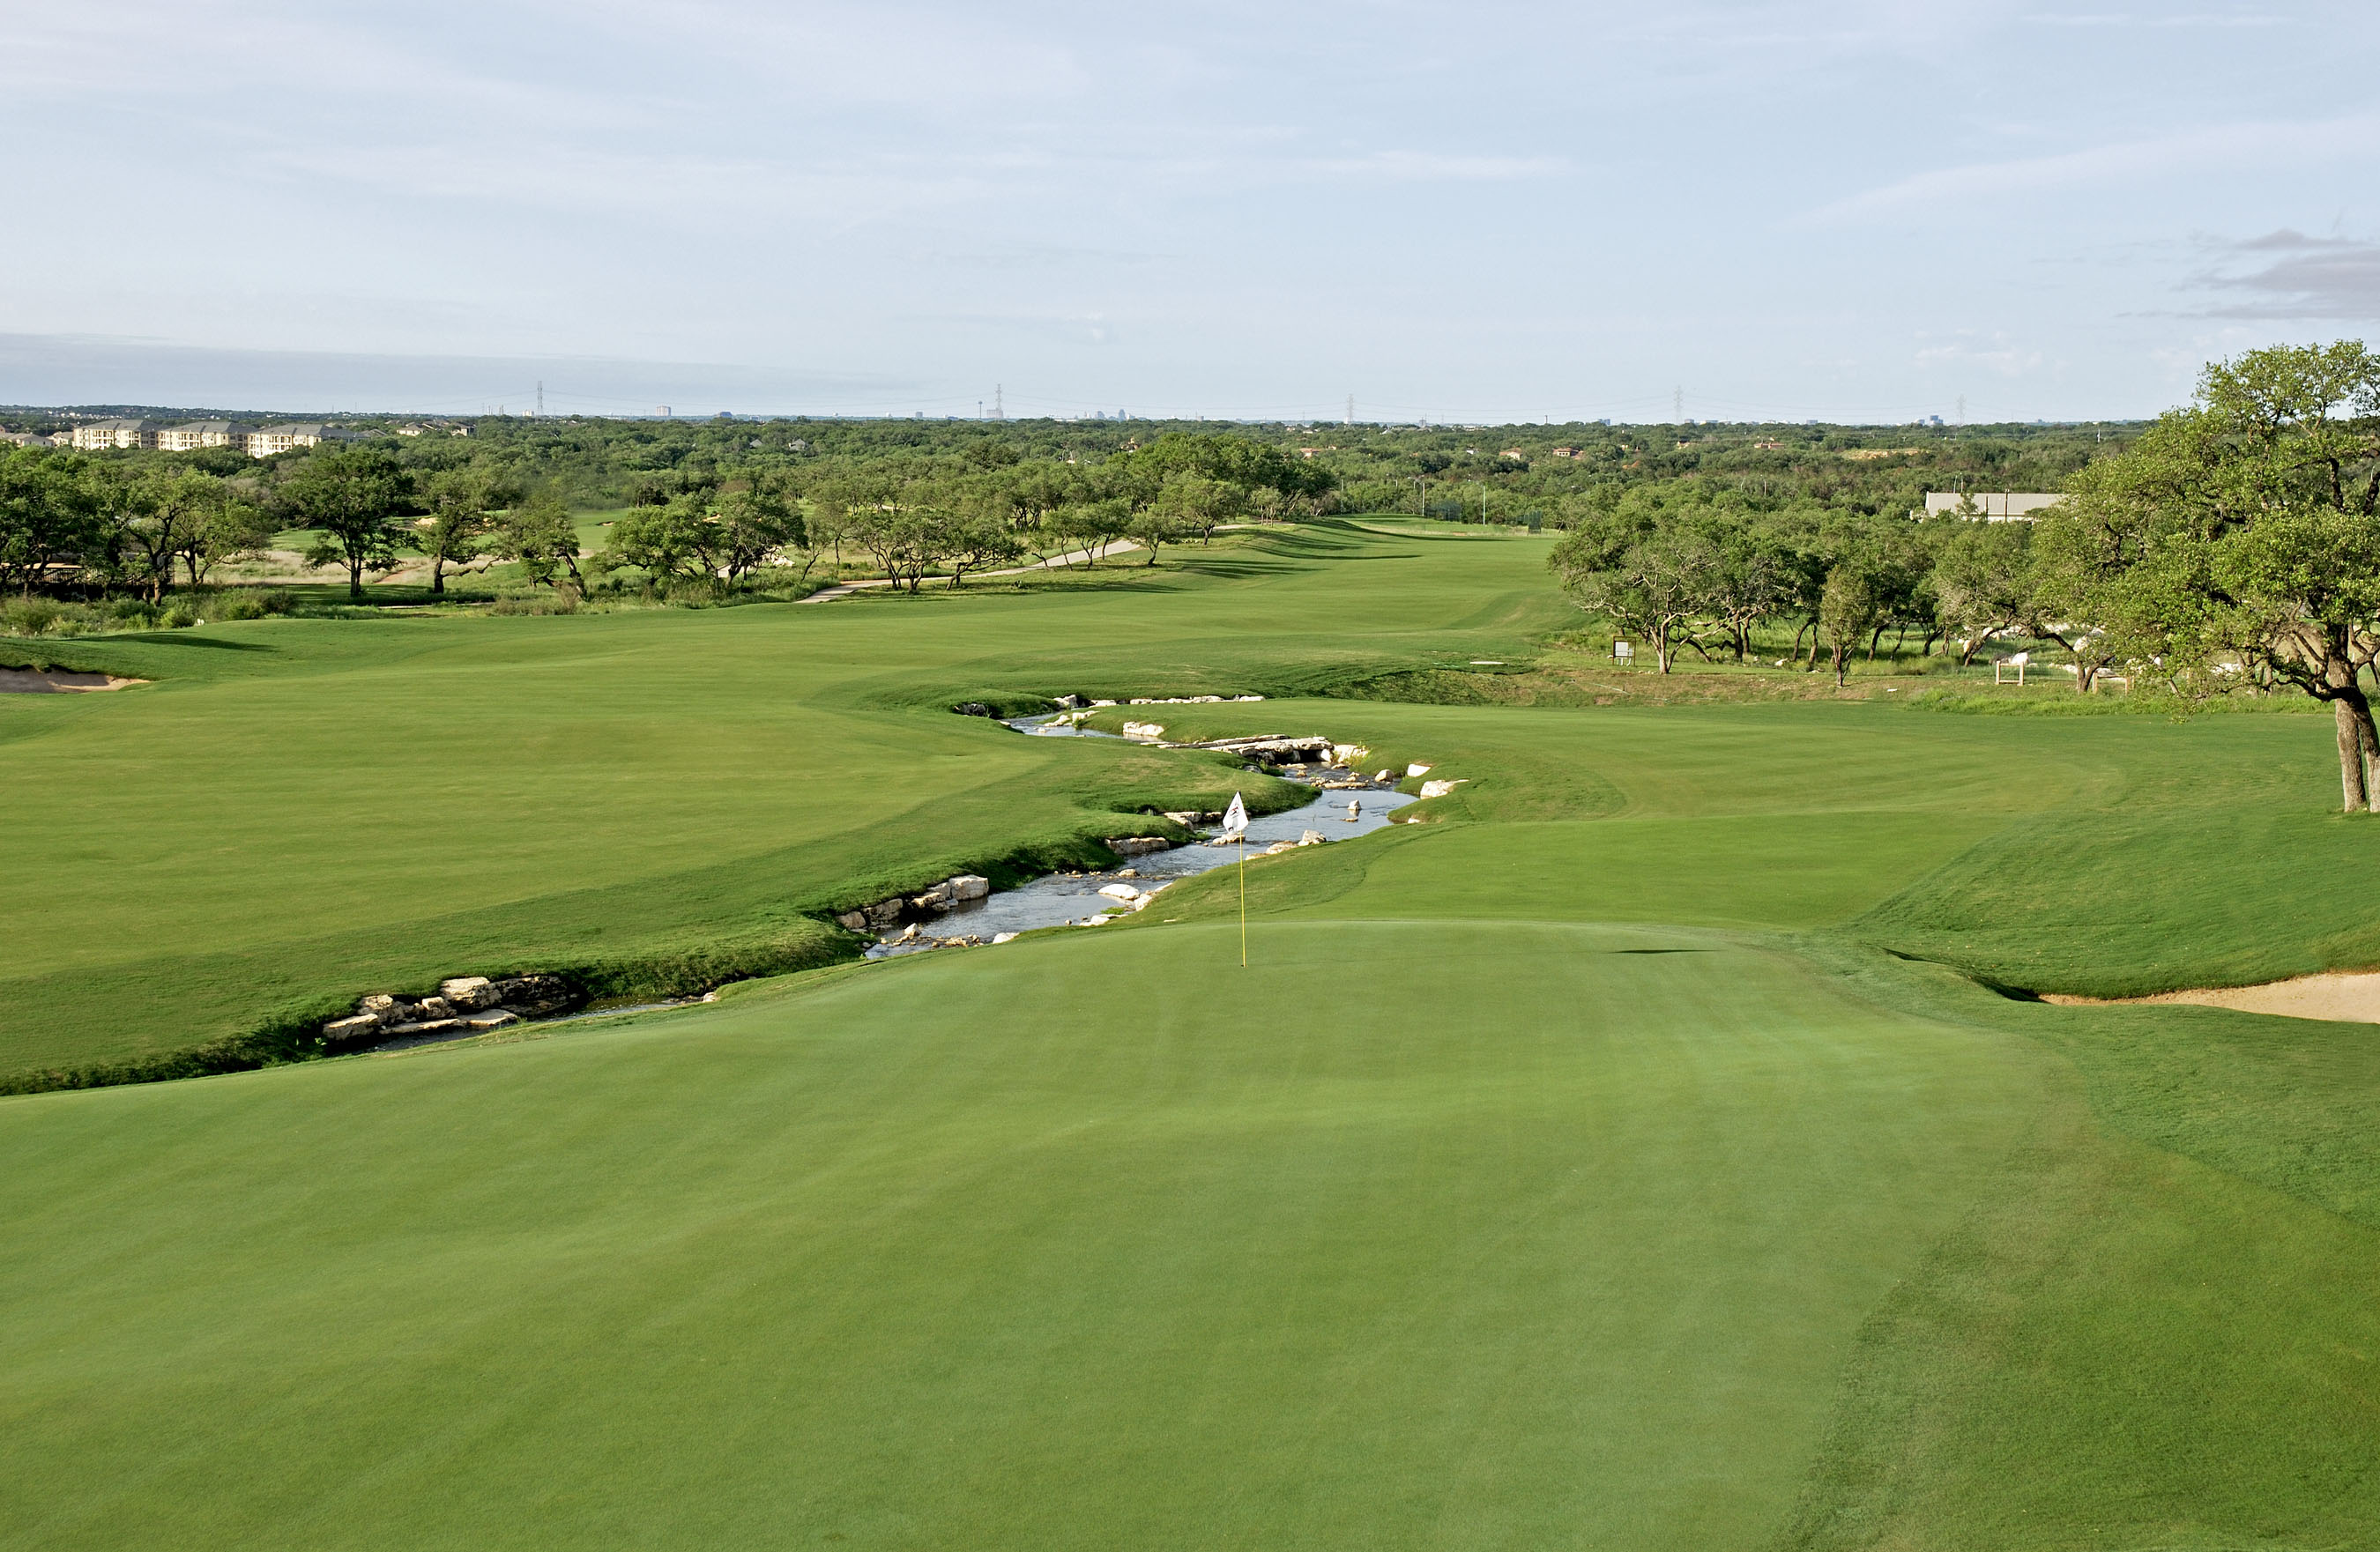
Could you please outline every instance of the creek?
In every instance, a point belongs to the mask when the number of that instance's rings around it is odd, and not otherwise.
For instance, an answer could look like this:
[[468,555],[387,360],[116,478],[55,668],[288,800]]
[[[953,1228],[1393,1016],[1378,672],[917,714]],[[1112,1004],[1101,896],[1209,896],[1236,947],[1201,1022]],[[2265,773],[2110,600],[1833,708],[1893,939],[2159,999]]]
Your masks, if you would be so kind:
[[[905,938],[903,928],[886,929],[867,954],[873,960],[940,947],[940,941],[973,936],[988,941],[1000,935],[1092,921],[1106,912],[1131,910],[1129,903],[1100,893],[1101,888],[1121,883],[1146,891],[1241,860],[1241,846],[1210,844],[1203,840],[1134,856],[1113,870],[1046,876],[978,901],[962,903],[931,922],[918,925],[917,938]],[[1245,849],[1253,856],[1277,842],[1296,843],[1310,830],[1335,843],[1371,833],[1390,824],[1392,812],[1417,799],[1395,791],[1392,784],[1324,792],[1299,808],[1250,819]],[[1006,724],[1029,736],[1119,737],[1080,727],[1062,716],[1015,719]],[[1364,774],[1340,768],[1310,766],[1287,779],[1309,783],[1361,780]],[[1199,832],[1208,838],[1216,832],[1209,826]]]

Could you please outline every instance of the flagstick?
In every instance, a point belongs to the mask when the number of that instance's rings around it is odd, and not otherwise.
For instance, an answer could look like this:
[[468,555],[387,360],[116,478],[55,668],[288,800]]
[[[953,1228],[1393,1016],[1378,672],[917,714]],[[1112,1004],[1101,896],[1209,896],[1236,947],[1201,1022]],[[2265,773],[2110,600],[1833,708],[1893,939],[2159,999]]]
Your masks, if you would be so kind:
[[1244,829],[1240,833],[1239,860],[1238,867],[1242,925],[1242,962],[1244,969],[1247,965],[1246,944],[1246,907],[1245,883],[1245,833]]

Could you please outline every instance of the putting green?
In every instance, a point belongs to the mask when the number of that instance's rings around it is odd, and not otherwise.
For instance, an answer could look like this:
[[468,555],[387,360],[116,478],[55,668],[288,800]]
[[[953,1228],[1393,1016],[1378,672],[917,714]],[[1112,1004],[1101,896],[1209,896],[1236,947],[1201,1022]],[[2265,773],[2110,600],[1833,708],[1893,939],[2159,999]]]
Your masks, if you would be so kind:
[[1864,1316],[1995,1182],[2042,1098],[2045,1058],[2020,1043],[1894,1016],[1843,997],[1793,960],[1706,935],[1550,925],[1268,925],[1257,967],[1241,976],[1230,928],[1068,939],[924,962],[608,1034],[15,1103],[2,1218],[52,1252],[0,1270],[13,1320],[1,1339],[13,1485],[61,1484],[98,1461],[142,1463],[104,1493],[31,1494],[20,1546],[155,1544],[159,1534],[249,1546],[552,1546],[646,1540],[662,1522],[687,1543],[818,1541],[1022,1546],[1739,1545],[1780,1516],[1814,1457],[1836,1367]]

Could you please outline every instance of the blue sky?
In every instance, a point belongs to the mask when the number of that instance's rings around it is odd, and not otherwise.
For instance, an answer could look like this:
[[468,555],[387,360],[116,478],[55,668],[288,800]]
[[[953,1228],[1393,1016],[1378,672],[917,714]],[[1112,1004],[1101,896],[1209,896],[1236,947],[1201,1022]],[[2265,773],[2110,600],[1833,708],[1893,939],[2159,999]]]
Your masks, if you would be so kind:
[[524,407],[541,379],[549,410],[970,414],[1001,385],[1010,412],[1336,418],[1467,419],[1668,418],[1680,391],[1688,417],[1909,420],[2138,416],[2181,400],[2204,360],[2271,341],[2380,334],[2380,108],[2370,102],[2380,6],[2306,4],[2089,8],[1976,1],[1634,5],[759,5],[722,0],[377,6],[0,0],[0,115],[13,188],[0,232],[0,403],[134,402],[468,413]]

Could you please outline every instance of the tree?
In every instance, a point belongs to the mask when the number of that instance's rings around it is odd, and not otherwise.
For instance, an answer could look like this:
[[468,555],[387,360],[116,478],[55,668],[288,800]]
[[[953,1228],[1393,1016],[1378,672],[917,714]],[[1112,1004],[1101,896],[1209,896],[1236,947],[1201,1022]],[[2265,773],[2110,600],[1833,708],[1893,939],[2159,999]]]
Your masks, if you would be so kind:
[[680,495],[660,507],[636,507],[614,522],[604,551],[610,564],[637,566],[646,572],[658,591],[667,592],[672,583],[701,581],[715,588],[717,580],[704,550],[706,520],[699,498]]
[[1706,538],[1688,525],[1648,513],[1616,513],[1609,517],[1581,525],[1556,546],[1548,562],[1565,589],[1584,608],[1653,646],[1659,673],[1670,673],[1677,636],[1706,603],[1718,559]]
[[1998,637],[2024,628],[2034,621],[2032,541],[2035,525],[2026,522],[1987,522],[1980,519],[1949,518],[1937,527],[1932,575],[1937,618],[1955,640],[1961,667],[1969,666],[1979,650]]
[[104,549],[100,501],[88,461],[79,455],[20,448],[0,457],[0,589],[13,586],[25,597],[55,568],[80,564]]
[[295,526],[317,530],[318,536],[304,554],[309,565],[343,564],[348,572],[351,599],[362,599],[362,571],[393,564],[405,535],[391,519],[411,506],[413,479],[389,453],[368,447],[328,452],[317,448],[279,492],[280,502]]
[[1749,653],[1752,633],[1757,624],[1787,606],[1791,601],[1793,579],[1790,557],[1779,540],[1748,514],[1706,508],[1684,517],[1696,527],[1712,558],[1703,611],[1727,638],[1736,661],[1742,663]]
[[[1172,533],[1197,539],[1202,544],[1209,543],[1216,528],[1245,512],[1251,498],[1244,488],[1222,480],[1189,476],[1172,479],[1160,489],[1155,503],[1169,517]],[[1150,563],[1154,564],[1154,545]]]
[[202,508],[196,522],[186,529],[178,552],[188,584],[194,588],[205,585],[214,566],[228,561],[257,555],[270,543],[277,526],[267,512],[249,497],[249,481],[218,480],[212,503]]
[[494,542],[495,513],[510,508],[521,500],[521,491],[505,478],[486,468],[467,466],[432,476],[425,491],[429,514],[414,522],[409,542],[431,564],[431,593],[443,596],[446,566],[460,566],[489,553]]
[[951,571],[950,588],[958,588],[966,572],[987,570],[1019,557],[1023,545],[1004,511],[981,503],[963,503],[938,515],[941,530],[934,544]]
[[547,484],[519,498],[494,524],[488,540],[490,552],[504,560],[517,562],[533,583],[558,587],[560,576],[566,574],[573,587],[584,593],[585,584],[579,567],[580,541],[564,500],[558,489]]
[[2270,346],[2205,369],[2192,406],[2167,413],[2128,450],[2089,465],[2070,480],[2068,500],[2038,520],[2036,579],[2048,608],[2092,630],[2094,656],[2154,668],[2191,698],[2226,692],[2243,682],[2289,685],[2333,707],[2344,807],[2380,807],[2380,741],[2362,677],[2380,648],[2380,358],[2351,340],[2325,346]]
[[1121,496],[1074,503],[1050,514],[1043,526],[1061,552],[1080,549],[1087,553],[1087,564],[1094,564],[1108,546],[1125,534],[1135,515],[1129,502]]
[[707,515],[710,529],[704,552],[723,591],[731,589],[746,574],[789,550],[803,547],[806,530],[801,512],[777,479],[757,475],[710,503]]
[[1820,604],[1820,630],[1829,652],[1836,685],[1840,688],[1846,682],[1848,654],[1864,639],[1868,639],[1888,615],[1884,573],[1872,555],[1854,554],[1839,563],[1828,575]]

